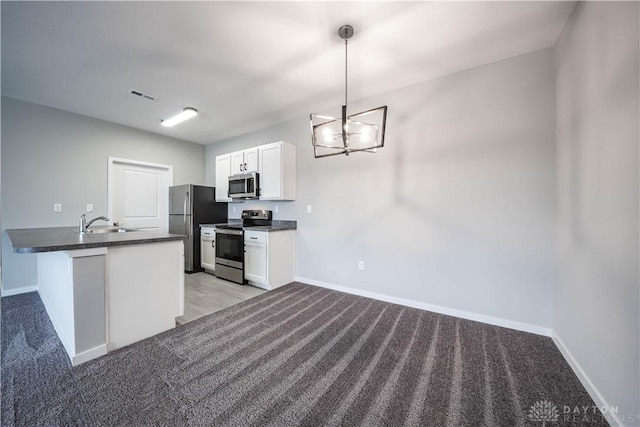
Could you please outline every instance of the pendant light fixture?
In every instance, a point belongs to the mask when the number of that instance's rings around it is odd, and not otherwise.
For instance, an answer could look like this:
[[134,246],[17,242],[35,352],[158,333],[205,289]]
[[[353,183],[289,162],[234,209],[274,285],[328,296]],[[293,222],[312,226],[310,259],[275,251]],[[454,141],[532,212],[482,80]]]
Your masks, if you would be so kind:
[[339,37],[345,41],[345,97],[340,119],[333,117],[311,113],[310,118],[312,137],[315,158],[325,157],[343,154],[348,155],[353,152],[375,152],[377,148],[383,147],[386,121],[387,105],[362,112],[349,115],[347,109],[347,52],[348,40],[355,34],[352,25],[343,25],[338,32]]

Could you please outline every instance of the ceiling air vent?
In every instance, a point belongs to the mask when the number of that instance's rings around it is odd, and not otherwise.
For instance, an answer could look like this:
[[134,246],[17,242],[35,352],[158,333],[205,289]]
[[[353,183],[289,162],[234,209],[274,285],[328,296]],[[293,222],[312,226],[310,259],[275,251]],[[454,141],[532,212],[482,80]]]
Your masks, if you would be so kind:
[[135,90],[130,90],[130,93],[137,96],[152,101],[154,101],[158,98]]

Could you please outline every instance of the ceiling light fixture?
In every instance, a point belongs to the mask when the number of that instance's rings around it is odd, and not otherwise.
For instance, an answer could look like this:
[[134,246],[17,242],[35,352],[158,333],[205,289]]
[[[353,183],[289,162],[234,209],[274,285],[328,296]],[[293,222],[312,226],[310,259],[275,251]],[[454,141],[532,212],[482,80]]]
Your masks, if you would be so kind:
[[375,152],[377,148],[383,147],[385,133],[387,105],[355,114],[347,115],[347,49],[348,39],[352,37],[354,33],[353,27],[349,25],[343,25],[338,32],[339,37],[345,41],[345,98],[341,118],[333,117],[311,113],[310,118],[312,137],[315,158],[325,157],[343,154],[348,155],[353,152],[363,151],[368,152]]
[[185,107],[182,112],[178,114],[167,119],[161,121],[161,125],[167,127],[171,127],[193,117],[197,115],[198,113],[196,109],[191,107]]

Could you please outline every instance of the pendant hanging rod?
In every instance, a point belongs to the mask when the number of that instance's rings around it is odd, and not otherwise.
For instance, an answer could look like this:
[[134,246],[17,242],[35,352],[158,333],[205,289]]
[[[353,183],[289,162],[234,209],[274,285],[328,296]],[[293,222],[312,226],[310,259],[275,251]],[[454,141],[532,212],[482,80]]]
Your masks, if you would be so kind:
[[[348,58],[347,54],[348,48],[348,39],[353,36],[354,31],[352,26],[348,25],[343,25],[339,30],[339,35],[345,42],[345,99],[343,107],[342,105],[341,129],[343,144],[344,147],[348,149],[349,147],[349,134],[347,126],[347,98],[348,94],[347,90],[348,76],[347,72],[348,64]],[[344,154],[349,155],[348,151]]]
[[348,57],[347,53],[348,45],[348,41],[349,40],[345,39],[345,99],[344,104],[346,107],[347,103],[347,93],[348,81],[347,76],[348,76],[347,72],[348,64]]
[[340,38],[342,38],[345,42],[345,98],[344,105],[347,105],[347,79],[348,73],[347,75],[348,59],[347,53],[348,47],[348,40],[352,37],[354,33],[354,28],[350,25],[344,25],[340,27],[338,34]]

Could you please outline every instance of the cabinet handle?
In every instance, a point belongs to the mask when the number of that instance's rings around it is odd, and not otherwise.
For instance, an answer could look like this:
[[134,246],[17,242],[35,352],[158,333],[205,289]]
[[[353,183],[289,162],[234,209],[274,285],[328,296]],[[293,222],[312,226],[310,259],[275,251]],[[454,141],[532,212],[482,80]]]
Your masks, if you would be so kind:
[[244,163],[244,171],[246,171],[247,170],[246,163]]
[[250,239],[257,240],[257,237],[250,237]]
[[212,241],[211,243],[213,244],[211,244],[212,248],[215,248],[215,242]]

